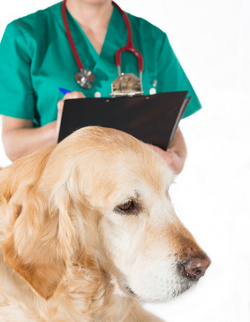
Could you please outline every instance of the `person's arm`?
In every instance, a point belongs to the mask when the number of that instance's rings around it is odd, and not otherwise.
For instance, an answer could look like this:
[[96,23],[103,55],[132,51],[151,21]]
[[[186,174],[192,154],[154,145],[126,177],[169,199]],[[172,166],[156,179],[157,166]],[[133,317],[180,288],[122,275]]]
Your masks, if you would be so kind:
[[43,148],[50,146],[57,143],[64,101],[66,99],[80,98],[85,97],[81,92],[73,92],[65,95],[63,99],[58,102],[58,113],[57,120],[38,128],[33,128],[33,121],[31,120],[15,118],[7,116],[2,116],[2,139],[6,155],[12,162],[20,158],[36,151]]
[[183,170],[185,162],[187,155],[187,149],[183,135],[179,127],[176,132],[175,136],[171,142],[170,142],[167,150],[166,151],[156,146],[150,145],[150,147],[160,155],[173,170],[176,174],[178,174]]
[[15,161],[15,160],[27,155],[37,150],[47,147],[56,143],[56,121],[49,123],[42,127],[37,128],[33,128],[33,120],[20,119],[7,116],[2,116],[2,139],[6,155],[11,161]]

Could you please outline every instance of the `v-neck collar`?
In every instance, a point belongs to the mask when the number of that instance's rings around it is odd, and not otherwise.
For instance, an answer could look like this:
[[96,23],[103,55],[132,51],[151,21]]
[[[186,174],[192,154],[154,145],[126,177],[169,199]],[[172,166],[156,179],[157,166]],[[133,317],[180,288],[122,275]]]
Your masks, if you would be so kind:
[[[113,27],[114,23],[116,25],[115,21],[117,20],[117,15],[119,15],[117,8],[113,6],[113,9],[106,33],[101,51],[99,55],[93,45],[79,24],[67,9],[67,14],[68,16],[77,28],[80,33],[84,39],[86,43],[89,50],[89,54],[91,55],[95,65],[96,65],[106,51],[107,44],[109,41],[110,37],[113,37],[112,32],[113,34]],[[122,15],[120,18],[122,19]],[[84,61],[83,64],[84,66]]]

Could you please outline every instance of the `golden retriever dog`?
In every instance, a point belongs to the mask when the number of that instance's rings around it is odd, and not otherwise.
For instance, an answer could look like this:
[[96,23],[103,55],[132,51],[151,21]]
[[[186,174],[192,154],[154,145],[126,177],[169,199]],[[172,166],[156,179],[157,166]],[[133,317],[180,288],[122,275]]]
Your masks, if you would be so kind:
[[18,160],[10,166],[0,171],[0,320],[10,322],[61,321],[97,321],[133,322],[163,321],[144,309],[141,303],[147,301],[160,302],[169,300],[191,287],[204,273],[211,261],[199,247],[190,233],[183,225],[175,214],[168,192],[174,176],[170,169],[159,155],[144,143],[125,133],[111,129],[96,127],[86,127],[75,132],[60,143]]

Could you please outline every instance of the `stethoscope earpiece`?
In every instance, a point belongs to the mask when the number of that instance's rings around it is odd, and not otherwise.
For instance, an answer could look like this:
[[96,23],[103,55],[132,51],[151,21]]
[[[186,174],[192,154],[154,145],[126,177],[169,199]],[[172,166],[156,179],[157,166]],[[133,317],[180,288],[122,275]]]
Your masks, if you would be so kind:
[[76,73],[75,77],[76,81],[82,88],[89,89],[93,87],[93,85],[95,78],[94,74],[90,71],[86,69],[83,69],[79,71],[81,72]]

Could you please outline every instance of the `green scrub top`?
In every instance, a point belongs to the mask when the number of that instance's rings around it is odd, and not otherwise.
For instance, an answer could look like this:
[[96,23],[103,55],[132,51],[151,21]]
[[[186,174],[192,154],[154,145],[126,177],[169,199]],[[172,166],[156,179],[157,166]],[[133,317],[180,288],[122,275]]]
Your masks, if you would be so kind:
[[[57,119],[57,102],[64,97],[59,91],[59,87],[72,91],[81,91],[87,97],[95,97],[97,92],[102,97],[110,97],[111,89],[111,84],[118,76],[117,66],[115,64],[115,54],[118,48],[125,46],[127,39],[127,30],[123,19],[118,9],[114,7],[102,50],[99,56],[79,25],[71,15],[67,12],[68,23],[80,58],[85,68],[92,71],[95,76],[95,82],[92,89],[82,89],[75,81],[75,74],[79,71],[66,35],[61,15],[61,2],[48,8],[11,22],[6,29],[0,47],[0,114],[23,119],[32,119],[35,126],[42,126]],[[173,51],[165,33],[158,28],[143,19],[128,14],[132,29],[134,46],[140,51],[144,59],[144,70],[142,76],[143,91],[145,95],[150,94],[150,89],[154,88],[157,93],[172,91],[188,91],[190,96],[192,97],[184,116],[189,116],[199,109],[201,105],[191,85]],[[136,57],[128,52],[124,52],[121,57],[121,72],[126,73],[133,73],[138,76],[138,62]]]

